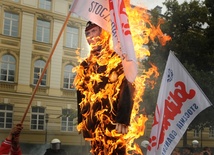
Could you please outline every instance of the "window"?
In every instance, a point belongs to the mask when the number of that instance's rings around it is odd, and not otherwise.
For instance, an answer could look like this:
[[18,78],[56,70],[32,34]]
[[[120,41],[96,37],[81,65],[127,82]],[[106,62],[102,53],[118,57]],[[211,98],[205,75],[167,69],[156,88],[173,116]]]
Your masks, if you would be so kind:
[[12,105],[4,104],[0,104],[0,128],[12,128],[12,123],[13,111],[13,107]]
[[194,129],[194,137],[199,137],[200,130],[198,129]]
[[73,48],[78,48],[78,39],[79,41],[78,35],[79,31],[78,33],[79,29],[78,28],[74,28],[74,27],[67,26],[66,41],[66,47]]
[[45,120],[45,108],[43,107],[32,107],[31,120],[31,129],[38,130],[44,130]]
[[49,10],[51,10],[51,0],[39,0],[39,8]]
[[73,127],[74,129],[73,124],[73,118],[71,117],[72,115],[72,110],[70,109],[62,109],[61,125],[61,130],[64,131],[73,131]]
[[214,127],[210,127],[209,130],[209,136],[210,138],[214,138]]
[[17,14],[12,13],[8,12],[5,12],[4,15],[4,33],[3,31],[4,35],[6,35],[16,37],[18,36],[18,31],[19,15]]
[[38,18],[37,23],[37,33],[36,40],[42,42],[49,43],[50,37],[50,22],[42,20],[39,20]]
[[64,79],[63,88],[68,89],[74,89],[73,80],[74,82],[75,75],[72,71],[73,66],[71,65],[66,65],[64,69]]
[[[45,61],[41,60],[37,60],[36,62],[35,60],[34,67],[34,75],[33,84],[37,84],[38,81],[41,75],[45,65]],[[45,86],[46,85],[47,73],[46,75],[47,71],[47,69],[43,77],[42,76],[42,80],[40,84],[41,86]]]
[[6,54],[7,55],[3,55],[0,62],[0,70],[1,68],[0,76],[0,81],[14,82],[15,77],[15,73],[16,61],[14,57],[12,55]]

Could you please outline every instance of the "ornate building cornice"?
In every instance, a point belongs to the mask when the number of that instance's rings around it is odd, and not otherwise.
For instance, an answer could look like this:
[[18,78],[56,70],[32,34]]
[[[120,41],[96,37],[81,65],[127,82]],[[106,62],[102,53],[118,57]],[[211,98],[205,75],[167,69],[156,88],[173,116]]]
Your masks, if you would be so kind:
[[5,6],[3,7],[5,11],[6,11],[19,14],[21,11],[22,13],[22,9],[20,8],[18,8],[14,6],[3,5]]
[[52,21],[53,19],[53,17],[49,15],[41,13],[37,13],[37,18],[40,19],[48,21]]
[[74,27],[79,27],[77,28],[81,27],[81,23],[80,23],[73,21],[68,21],[68,24],[66,25]]
[[10,54],[14,55],[15,54],[17,56],[19,56],[19,51],[17,50],[15,50],[7,48],[0,48],[0,52],[3,52],[1,53],[5,52],[6,54]]

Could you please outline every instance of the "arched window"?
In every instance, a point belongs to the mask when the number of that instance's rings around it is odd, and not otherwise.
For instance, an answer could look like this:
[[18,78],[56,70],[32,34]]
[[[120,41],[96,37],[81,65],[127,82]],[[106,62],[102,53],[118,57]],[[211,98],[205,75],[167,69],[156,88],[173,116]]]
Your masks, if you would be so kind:
[[66,65],[64,69],[64,77],[63,88],[68,89],[74,89],[73,80],[74,82],[75,75],[72,71],[73,67],[72,65]]
[[[37,84],[38,81],[41,75],[45,65],[45,61],[41,60],[36,60],[34,64],[34,73],[33,84]],[[47,77],[47,69],[43,77],[42,76],[42,80],[40,84],[41,86],[45,86],[46,85]]]
[[14,82],[15,78],[15,74],[16,62],[15,58],[11,55],[7,54],[5,55],[3,55],[0,62],[0,66],[1,70],[0,75],[0,81]]

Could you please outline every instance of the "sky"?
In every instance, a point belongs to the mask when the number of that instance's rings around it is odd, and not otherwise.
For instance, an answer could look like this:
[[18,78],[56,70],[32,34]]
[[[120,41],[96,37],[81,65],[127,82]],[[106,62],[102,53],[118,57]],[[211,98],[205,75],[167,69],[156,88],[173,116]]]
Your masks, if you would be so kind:
[[[166,10],[166,9],[162,3],[166,1],[164,0],[130,0],[131,4],[139,6],[144,6],[148,9],[150,10],[154,8],[158,5],[158,6],[162,7],[162,12],[163,14]],[[189,2],[191,0],[177,0],[179,4],[183,3],[185,1]]]

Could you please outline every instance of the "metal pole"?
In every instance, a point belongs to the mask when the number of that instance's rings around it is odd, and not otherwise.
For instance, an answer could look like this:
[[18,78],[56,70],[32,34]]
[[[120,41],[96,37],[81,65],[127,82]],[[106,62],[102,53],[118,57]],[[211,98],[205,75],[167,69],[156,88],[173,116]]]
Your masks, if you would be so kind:
[[45,130],[45,144],[47,144],[47,131],[49,130],[47,130],[49,118],[49,115],[47,113],[45,116],[45,121],[46,125]]
[[201,127],[201,150],[203,145],[202,144],[203,139],[202,136],[202,131],[203,129]]

